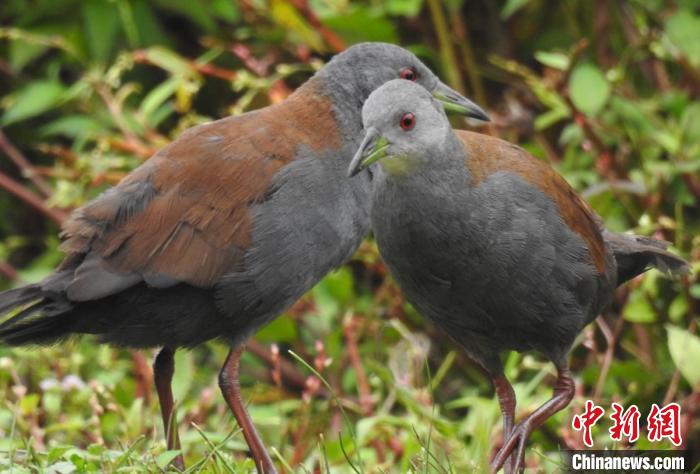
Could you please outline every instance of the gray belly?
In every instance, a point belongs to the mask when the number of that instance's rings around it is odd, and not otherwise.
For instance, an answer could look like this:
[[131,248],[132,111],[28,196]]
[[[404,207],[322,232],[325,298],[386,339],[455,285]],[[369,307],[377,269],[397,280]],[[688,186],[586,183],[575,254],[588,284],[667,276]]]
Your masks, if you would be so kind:
[[555,358],[566,352],[576,335],[597,310],[599,297],[599,279],[589,261],[584,241],[563,223],[553,203],[538,190],[517,177],[506,175],[494,180],[489,179],[473,190],[454,193],[451,202],[416,193],[402,193],[402,203],[394,202],[393,214],[385,214],[376,207],[373,211],[373,226],[382,254],[410,302],[423,314],[442,328],[476,358],[482,360],[494,353],[509,349],[521,350],[535,349]]

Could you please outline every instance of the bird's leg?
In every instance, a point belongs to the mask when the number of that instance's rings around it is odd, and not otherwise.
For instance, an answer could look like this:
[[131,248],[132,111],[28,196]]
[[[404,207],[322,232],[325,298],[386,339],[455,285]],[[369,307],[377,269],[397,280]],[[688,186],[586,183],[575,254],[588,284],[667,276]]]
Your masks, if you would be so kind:
[[567,406],[573,398],[575,390],[575,385],[567,366],[562,364],[557,368],[558,375],[554,390],[553,396],[512,430],[508,439],[496,455],[491,465],[492,472],[496,472],[502,467],[506,460],[517,446],[517,451],[514,472],[521,472],[524,468],[524,455],[526,442],[533,430],[540,426],[550,417]]
[[249,447],[257,469],[260,474],[276,474],[277,472],[262,441],[259,436],[245,408],[240,395],[239,377],[238,373],[240,358],[245,346],[241,346],[230,351],[224,364],[219,374],[219,385],[224,397],[242,430],[245,439]]
[[[157,355],[153,363],[154,381],[156,386],[164,427],[168,450],[181,450],[178,433],[171,384],[174,371],[174,350],[169,347],[163,347]],[[181,452],[172,460],[171,464],[181,471],[184,470],[184,459]]]
[[[503,423],[503,444],[509,439],[514,423],[516,400],[515,394],[512,386],[502,373],[497,375],[492,376],[492,380],[498,399],[502,415]],[[512,471],[512,467],[514,460],[513,456],[510,456],[505,464],[505,473],[510,474]]]

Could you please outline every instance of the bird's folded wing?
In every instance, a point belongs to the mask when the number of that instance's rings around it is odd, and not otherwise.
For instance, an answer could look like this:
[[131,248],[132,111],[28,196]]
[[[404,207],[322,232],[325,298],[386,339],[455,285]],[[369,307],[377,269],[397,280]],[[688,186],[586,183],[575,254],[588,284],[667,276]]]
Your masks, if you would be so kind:
[[74,300],[90,300],[114,293],[141,281],[156,287],[170,286],[180,282],[203,288],[211,287],[226,273],[236,270],[246,249],[251,245],[252,224],[248,206],[268,198],[274,175],[301,151],[314,152],[340,148],[341,139],[332,104],[320,82],[312,79],[281,103],[239,116],[226,118],[190,129],[128,176],[117,186],[76,212],[64,227],[62,248],[68,255],[63,265],[64,270],[75,270],[67,289],[68,297]]
[[534,157],[521,148],[503,140],[474,132],[456,131],[468,157],[465,163],[476,185],[488,176],[496,172],[511,172],[519,175],[524,179],[537,187],[554,201],[564,222],[583,239],[588,248],[592,264],[600,274],[604,273],[607,253],[602,235],[603,226],[599,217],[590,207],[552,167]]
[[292,157],[264,152],[270,145],[261,148],[252,135],[232,137],[224,128],[226,120],[192,129],[126,177],[120,184],[76,212],[64,227],[62,248],[68,255],[64,266],[73,266],[75,273],[67,288],[69,298],[76,300],[90,300],[120,291],[140,281],[159,287],[185,282],[198,287],[211,287],[222,274],[235,268],[245,250],[250,244],[252,226],[248,206],[265,198],[273,175]]

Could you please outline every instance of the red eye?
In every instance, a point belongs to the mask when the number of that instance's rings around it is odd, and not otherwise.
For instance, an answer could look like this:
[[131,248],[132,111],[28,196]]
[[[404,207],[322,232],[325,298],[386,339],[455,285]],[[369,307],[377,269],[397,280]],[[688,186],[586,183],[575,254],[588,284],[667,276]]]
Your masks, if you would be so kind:
[[407,67],[403,68],[400,72],[400,78],[412,81],[416,81],[417,79],[417,73],[414,67]]
[[410,113],[406,113],[401,117],[400,124],[401,128],[405,131],[408,131],[412,129],[415,125],[416,120],[414,114],[409,112]]

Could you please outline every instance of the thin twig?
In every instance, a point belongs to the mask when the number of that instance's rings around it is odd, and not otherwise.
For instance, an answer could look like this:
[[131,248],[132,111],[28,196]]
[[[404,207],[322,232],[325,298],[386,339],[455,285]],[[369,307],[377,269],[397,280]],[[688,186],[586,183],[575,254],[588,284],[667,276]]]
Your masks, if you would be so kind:
[[248,350],[270,367],[278,366],[282,378],[286,381],[287,385],[297,390],[304,390],[306,383],[306,377],[299,372],[294,365],[287,360],[279,358],[275,361],[275,356],[262,344],[254,340],[249,340],[246,344]]
[[43,199],[31,191],[3,173],[0,173],[0,187],[13,194],[46,216],[60,226],[68,215],[57,209],[49,208],[45,203]]
[[599,400],[603,390],[603,387],[611,366],[615,349],[622,325],[624,325],[624,318],[618,318],[614,329],[611,329],[606,320],[601,315],[595,320],[606,342],[606,350],[600,370],[600,374],[594,390],[593,399],[595,400]]
[[20,169],[23,175],[33,182],[37,188],[46,198],[50,197],[53,193],[52,189],[48,182],[45,180],[35,172],[32,164],[12,143],[0,128],[0,148]]
[[306,20],[321,36],[334,52],[339,52],[346,49],[346,44],[337,34],[322,23],[309,5],[308,0],[294,0],[293,3]]
[[364,368],[361,361],[357,344],[358,336],[356,331],[357,327],[356,321],[353,315],[350,315],[344,325],[343,334],[347,344],[346,349],[348,357],[357,378],[357,386],[359,394],[359,401],[365,416],[369,416],[373,413],[374,403],[372,398],[371,389]]
[[[210,63],[198,63],[197,61],[190,59],[184,59],[191,68],[202,74],[228,81],[232,81],[237,77],[237,72],[235,71],[223,68]],[[132,53],[132,57],[135,62],[143,64],[153,65],[153,62],[148,57],[145,51],[141,50],[137,50]]]

